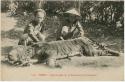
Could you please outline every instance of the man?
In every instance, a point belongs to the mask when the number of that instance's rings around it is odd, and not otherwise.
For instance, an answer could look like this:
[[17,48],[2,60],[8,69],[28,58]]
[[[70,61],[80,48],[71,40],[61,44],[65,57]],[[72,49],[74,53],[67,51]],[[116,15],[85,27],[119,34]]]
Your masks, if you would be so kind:
[[31,21],[29,25],[25,28],[24,33],[20,40],[18,44],[21,45],[30,45],[32,43],[40,41],[44,41],[45,39],[45,35],[43,35],[43,33],[45,29],[43,23],[44,20],[46,15],[45,11],[42,9],[37,9],[34,13],[35,18],[33,19],[35,20]]
[[60,30],[59,28],[57,35],[58,33],[57,37],[57,40],[64,40],[71,39],[84,36],[84,30],[82,29],[82,25],[81,25],[79,20],[81,16],[79,12],[75,9],[74,8],[72,9],[67,11],[63,13],[63,19],[62,17],[63,21],[63,26]]

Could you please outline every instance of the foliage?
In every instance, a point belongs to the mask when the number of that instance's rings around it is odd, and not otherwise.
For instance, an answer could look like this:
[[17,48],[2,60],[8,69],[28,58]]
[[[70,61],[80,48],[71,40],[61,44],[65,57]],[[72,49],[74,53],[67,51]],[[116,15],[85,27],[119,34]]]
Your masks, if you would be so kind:
[[[48,19],[49,18],[55,20],[54,17],[57,18],[54,16],[58,16],[60,15],[59,12],[63,12],[71,8],[77,8],[79,12],[80,12],[82,17],[81,21],[84,27],[83,29],[84,29],[88,30],[89,33],[94,32],[93,29],[95,30],[100,30],[100,31],[97,35],[101,34],[102,31],[103,33],[103,34],[107,35],[107,31],[111,33],[119,36],[123,36],[124,28],[124,1],[62,1],[64,0],[56,1],[44,1],[30,0],[24,1],[14,0],[14,1],[19,3],[18,8],[16,12],[18,13],[16,14],[22,14],[24,12],[31,13],[37,8],[42,8],[46,11]],[[3,0],[2,3],[1,7],[2,11],[6,11],[8,8],[9,0]],[[93,30],[89,31],[87,28],[91,25],[88,24],[92,24],[92,25],[89,29],[91,29]],[[51,20],[50,26],[52,26],[51,24],[53,24],[53,20],[52,22]],[[101,25],[101,27],[98,27],[98,25]],[[95,26],[94,28],[93,26],[94,24]],[[57,24],[53,25],[56,26],[56,25]],[[97,28],[96,26],[97,24]]]

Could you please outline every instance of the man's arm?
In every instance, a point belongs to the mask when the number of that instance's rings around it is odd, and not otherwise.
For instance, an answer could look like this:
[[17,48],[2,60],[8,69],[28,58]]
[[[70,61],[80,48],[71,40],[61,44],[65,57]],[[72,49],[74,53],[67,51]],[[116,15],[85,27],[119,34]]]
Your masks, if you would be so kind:
[[31,39],[35,42],[38,42],[39,40],[36,36],[35,32],[33,31],[34,27],[30,24],[28,26],[28,34]]
[[60,28],[57,30],[57,40],[64,40],[63,36],[63,32],[62,32],[64,27]]
[[80,33],[80,36],[83,37],[84,35],[84,31],[82,27],[82,26],[78,20],[77,25],[77,27]]

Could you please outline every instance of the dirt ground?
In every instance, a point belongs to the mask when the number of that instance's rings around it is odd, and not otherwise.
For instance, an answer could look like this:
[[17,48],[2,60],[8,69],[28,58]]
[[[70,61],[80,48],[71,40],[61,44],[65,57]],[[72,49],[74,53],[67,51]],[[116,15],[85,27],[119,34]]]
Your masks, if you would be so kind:
[[[1,70],[1,74],[2,80],[123,80],[124,66],[124,55],[122,54],[121,56],[117,57],[106,56],[94,57],[72,57],[71,60],[66,59],[58,61],[62,66],[62,68],[51,68],[47,66],[44,64],[38,64],[27,67],[19,67],[13,66],[5,62],[3,62],[4,59],[6,54],[8,53],[11,48],[11,46],[13,46],[17,45],[18,41],[18,39],[15,40],[15,39],[6,38],[6,35],[5,37],[1,39],[1,48],[2,52],[1,57],[2,62],[1,65],[2,69]],[[15,27],[17,21],[15,18],[11,17],[7,17],[7,14],[3,13],[1,15],[1,31],[5,31],[5,32],[10,30],[17,27]],[[124,49],[120,48],[120,49],[114,48],[117,50],[123,52],[122,50]],[[122,44],[120,43],[122,42],[120,39],[115,42]],[[112,41],[107,41],[110,42],[114,42]]]

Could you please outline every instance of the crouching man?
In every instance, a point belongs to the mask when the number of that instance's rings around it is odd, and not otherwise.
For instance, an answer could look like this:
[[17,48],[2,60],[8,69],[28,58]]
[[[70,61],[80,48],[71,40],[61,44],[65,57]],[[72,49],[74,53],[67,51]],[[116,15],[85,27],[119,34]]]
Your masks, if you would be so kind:
[[41,41],[45,41],[45,35],[43,33],[45,30],[44,23],[43,22],[46,16],[46,12],[42,9],[37,9],[36,11],[35,9],[34,16],[35,17],[34,20],[31,21],[30,24],[29,23],[25,29],[24,28],[24,33],[19,41],[18,45],[30,45],[35,42]]

